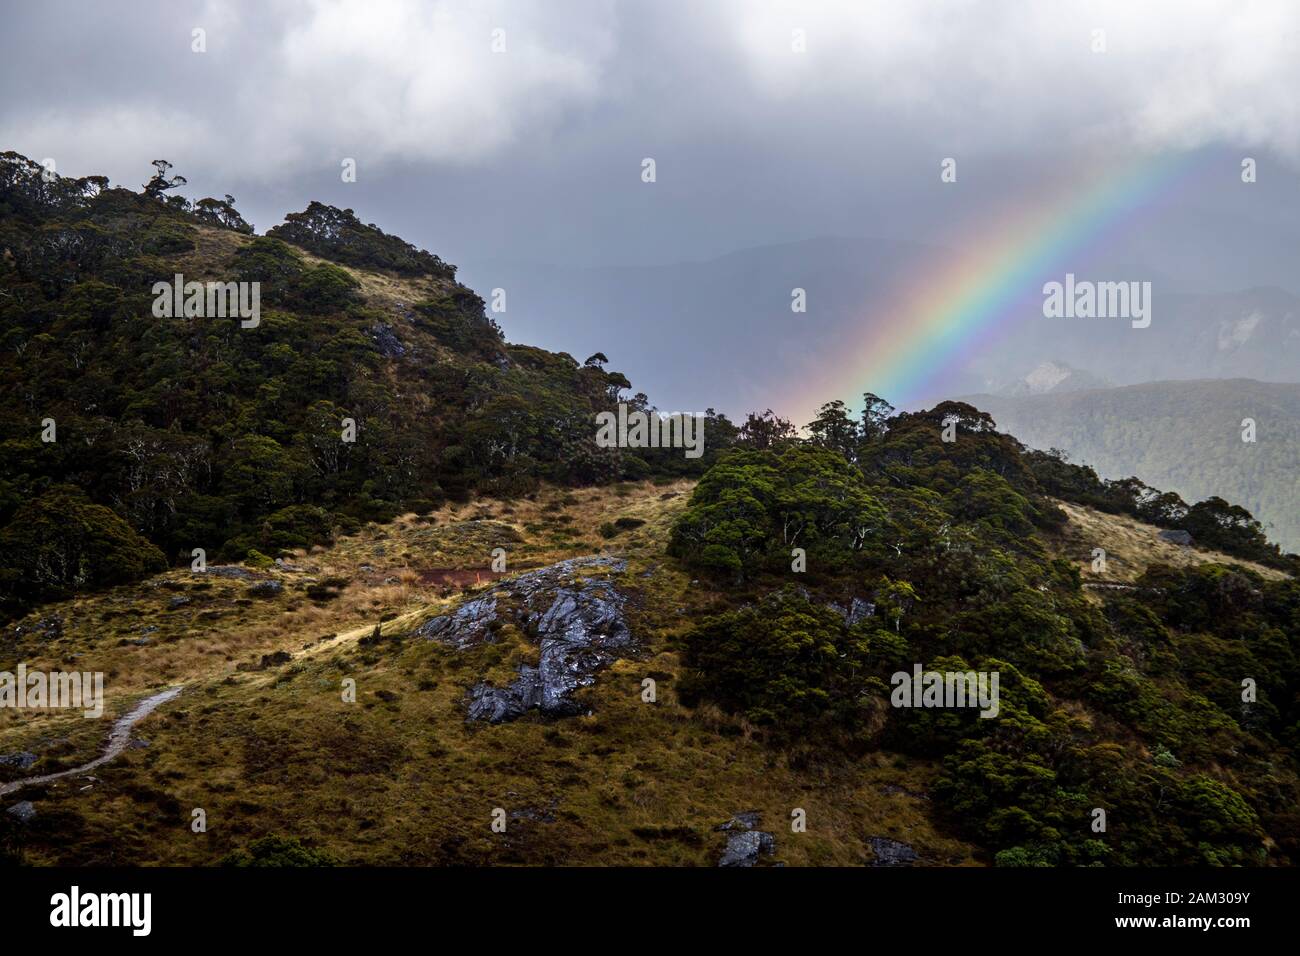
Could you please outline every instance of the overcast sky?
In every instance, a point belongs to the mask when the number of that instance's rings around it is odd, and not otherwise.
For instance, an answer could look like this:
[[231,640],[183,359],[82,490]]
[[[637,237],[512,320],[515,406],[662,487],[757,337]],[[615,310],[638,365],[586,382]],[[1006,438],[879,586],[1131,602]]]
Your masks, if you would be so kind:
[[[1225,282],[1295,282],[1277,262],[1279,243],[1294,250],[1300,204],[1300,5],[1290,0],[1027,2],[672,0],[619,3],[576,0],[389,0],[233,3],[44,1],[6,5],[0,41],[0,147],[55,161],[61,174],[103,173],[136,189],[148,178],[150,159],[165,157],[189,180],[188,197],[231,193],[260,233],[314,199],[354,208],[359,216],[461,265],[472,281],[503,261],[642,265],[708,258],[746,247],[826,236],[886,237],[942,244],[1018,196],[1079,168],[1126,162],[1136,154],[1198,150],[1223,159],[1225,190],[1191,197],[1219,242]],[[1208,247],[1189,248],[1181,224],[1152,253],[1152,269],[1200,276]],[[1259,161],[1260,183],[1246,202],[1231,172],[1247,154]],[[951,155],[959,162],[959,189],[939,189],[938,163]],[[563,343],[563,316],[547,316],[547,346]],[[656,159],[657,183],[641,183],[641,162]],[[357,183],[341,182],[341,162],[356,160]],[[193,52],[195,29],[203,30],[207,52]]]

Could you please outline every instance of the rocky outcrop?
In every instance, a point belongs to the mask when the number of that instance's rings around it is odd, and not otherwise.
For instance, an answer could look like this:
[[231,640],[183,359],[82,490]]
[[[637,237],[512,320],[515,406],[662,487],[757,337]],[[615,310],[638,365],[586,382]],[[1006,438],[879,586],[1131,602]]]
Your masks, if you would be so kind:
[[851,627],[875,615],[876,611],[876,604],[854,596],[847,610],[843,605],[833,602],[829,606],[843,617],[847,626]]
[[40,640],[50,640],[62,637],[64,629],[63,619],[57,615],[51,616],[20,624],[14,627],[13,636],[18,639],[33,636]]
[[461,605],[453,612],[433,618],[415,629],[414,635],[428,639],[436,639],[460,649],[492,641],[491,627],[498,620],[496,595],[489,594]]
[[912,847],[906,843],[887,838],[876,836],[871,836],[868,841],[875,856],[869,865],[879,867],[909,866],[920,858]]
[[632,636],[624,615],[625,599],[609,578],[625,569],[625,562],[608,556],[569,559],[504,581],[449,613],[432,619],[414,630],[417,636],[439,640],[461,649],[493,640],[494,624],[506,614],[540,646],[538,666],[520,666],[518,679],[503,687],[482,682],[471,689],[468,718],[496,723],[515,719],[534,707],[550,717],[578,714],[583,708],[573,699],[574,692],[595,682],[595,673],[632,645]]
[[378,323],[371,328],[369,336],[382,356],[389,358],[397,358],[406,354],[406,348],[394,332],[393,327],[385,323]]
[[1159,537],[1168,542],[1182,546],[1192,546],[1194,542],[1190,533],[1185,530],[1177,529],[1169,529],[1159,531]]
[[770,833],[756,829],[760,821],[760,814],[756,811],[745,811],[734,815],[729,821],[714,829],[728,833],[726,846],[718,864],[719,867],[754,867],[759,861],[761,856],[769,856],[775,853],[775,837]]
[[542,698],[540,677],[536,668],[522,666],[518,679],[505,687],[497,687],[484,682],[472,687],[467,715],[469,719],[484,721],[496,724],[516,719],[522,716],[531,708],[540,707]]
[[13,767],[23,771],[27,770],[37,762],[39,758],[36,754],[28,751],[19,751],[19,752],[8,754],[0,754],[0,766]]
[[205,573],[220,577],[244,580],[255,580],[258,576],[241,567],[230,565],[214,565],[207,567]]
[[37,811],[31,801],[22,801],[7,808],[6,812],[14,817],[22,823],[28,823],[37,816]]
[[250,597],[259,598],[271,598],[277,596],[283,592],[283,586],[280,581],[272,579],[268,579],[256,583],[250,586],[246,592]]

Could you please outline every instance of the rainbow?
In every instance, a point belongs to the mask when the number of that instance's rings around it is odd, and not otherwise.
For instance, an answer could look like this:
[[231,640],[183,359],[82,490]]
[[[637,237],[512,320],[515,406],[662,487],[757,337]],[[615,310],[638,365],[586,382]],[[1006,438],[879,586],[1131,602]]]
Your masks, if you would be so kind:
[[974,353],[1025,312],[1014,307],[1040,295],[1042,277],[1122,226],[1132,214],[1148,207],[1186,180],[1193,153],[1139,159],[1103,176],[1092,175],[1053,195],[1036,195],[991,224],[985,222],[936,268],[923,268],[894,292],[863,310],[864,335],[844,349],[827,370],[824,364],[783,407],[803,414],[836,397],[856,404],[867,390],[905,410],[944,372]]

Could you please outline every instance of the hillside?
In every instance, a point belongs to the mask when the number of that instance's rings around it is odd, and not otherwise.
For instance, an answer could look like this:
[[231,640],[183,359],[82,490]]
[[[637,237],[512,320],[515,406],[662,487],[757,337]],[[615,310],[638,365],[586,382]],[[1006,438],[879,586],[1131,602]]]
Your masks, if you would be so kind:
[[[454,268],[342,210],[314,204],[265,236],[255,236],[229,201],[162,198],[171,181],[150,180],[155,195],[110,188],[101,177],[44,180],[39,165],[9,152],[0,157],[0,400],[0,438],[6,455],[0,482],[0,612],[190,560],[197,548],[213,561],[325,541],[341,530],[464,497],[472,488],[519,495],[547,480],[574,483],[703,471],[710,459],[685,460],[658,450],[597,449],[588,426],[597,410],[613,408],[627,380],[596,356],[581,365],[570,356],[506,342],[474,292],[454,281]],[[157,316],[155,283],[171,286],[177,274],[186,282],[236,282],[260,289],[260,318]],[[77,513],[78,535],[61,519]],[[625,399],[634,408],[646,406],[641,396]]]
[[[43,647],[53,658],[72,647],[117,675],[114,714],[154,687],[183,683],[183,694],[136,731],[148,744],[93,772],[6,798],[36,800],[42,824],[23,839],[27,862],[211,863],[265,835],[291,836],[340,861],[395,864],[512,863],[713,864],[726,840],[713,829],[737,812],[758,809],[765,823],[779,827],[795,805],[841,835],[781,843],[781,858],[794,865],[869,862],[872,836],[908,841],[931,863],[972,863],[971,848],[933,830],[922,792],[934,771],[929,761],[865,759],[852,776],[803,773],[752,737],[744,722],[715,710],[688,711],[674,691],[680,668],[671,637],[714,597],[660,560],[669,524],[690,493],[689,485],[641,485],[612,489],[546,490],[537,502],[445,508],[424,519],[409,515],[391,525],[370,527],[330,549],[291,558],[302,570],[251,571],[256,580],[281,581],[284,591],[268,599],[244,600],[249,581],[214,577],[208,587],[181,571],[95,599],[44,608],[42,619],[64,621],[61,636]],[[592,715],[489,726],[466,723],[462,697],[481,672],[506,676],[528,646],[519,634],[459,656],[442,644],[407,636],[414,622],[462,601],[459,590],[421,584],[421,573],[434,566],[482,567],[476,536],[484,525],[509,526],[521,540],[510,551],[522,567],[597,552],[604,542],[575,539],[571,531],[623,517],[648,521],[616,546],[630,561],[621,581],[635,604],[627,613],[638,640],[637,654],[610,667],[587,698]],[[81,763],[100,743],[82,720],[32,723],[5,719],[0,751],[39,754],[30,774]],[[327,577],[346,579],[340,598],[317,605],[303,587]],[[358,705],[343,704],[336,689],[345,674],[358,678]],[[207,809],[210,831],[201,837],[188,831],[191,807]],[[658,703],[643,704],[641,681],[650,674],[660,682]],[[511,814],[505,835],[488,828],[495,806]],[[368,643],[376,622],[391,614],[381,642]],[[281,652],[287,657],[256,671],[245,669]],[[178,596],[192,603],[171,610]]]
[[[1178,493],[1190,502],[1218,494],[1243,506],[1261,520],[1271,538],[1290,551],[1300,550],[1300,484],[1296,477],[1296,463],[1300,461],[1300,385],[1233,379],[1159,382],[1124,387],[1016,397],[979,395],[963,399],[991,414],[1000,426],[1034,449],[1061,448],[1074,461],[1092,466],[1102,477],[1116,479],[1136,475],[1152,485]],[[1242,421],[1248,417],[1256,422],[1256,442],[1242,442]]]
[[[960,401],[902,414],[872,395],[856,420],[837,399],[800,432],[769,410],[737,425],[709,413],[704,455],[598,446],[594,416],[621,403],[651,408],[598,353],[585,361],[507,342],[451,266],[343,210],[314,203],[259,237],[226,200],[178,200],[164,164],[142,193],[41,176],[37,165],[7,153],[0,171],[0,313],[6,454],[0,466],[0,578],[7,620],[0,641],[0,862],[12,864],[441,865],[535,864],[828,865],[1290,865],[1300,858],[1300,590],[1295,559],[1280,554],[1249,512],[1215,495],[1199,503],[1027,449],[986,414]],[[195,281],[259,283],[260,316],[162,314],[151,290],[177,273]],[[9,703],[18,670],[102,674],[105,712]],[[914,674],[939,683],[900,695]]]
[[[533,501],[473,503],[364,528],[331,547],[295,552],[276,568],[212,568],[206,579],[180,570],[96,596],[50,605],[19,624],[4,649],[37,669],[78,653],[80,666],[108,672],[110,717],[164,687],[184,688],[133,730],[133,744],[111,763],[3,797],[33,801],[39,815],[25,827],[0,817],[0,838],[27,863],[202,864],[275,853],[297,861],[378,864],[553,863],[714,865],[728,838],[716,829],[737,813],[752,810],[777,837],[773,859],[792,865],[854,865],[915,857],[917,865],[968,865],[986,859],[979,847],[956,835],[934,791],[942,774],[942,759],[887,748],[824,763],[772,745],[762,727],[713,705],[684,706],[678,692],[684,673],[680,638],[701,613],[728,601],[726,590],[700,586],[662,553],[690,497],[690,482],[575,490],[546,487]],[[473,600],[494,585],[446,586],[433,571],[481,569],[485,543],[510,540],[512,571],[604,551],[628,561],[616,580],[629,597],[636,651],[612,664],[583,697],[584,715],[493,724],[465,721],[465,694],[481,676],[507,680],[519,660],[536,659],[526,636],[508,627],[496,643],[461,651],[413,633],[420,622]],[[32,755],[30,766],[0,763],[0,779],[18,779],[76,768],[102,747],[102,724],[70,715],[40,717],[0,712],[0,754]],[[1076,733],[1101,733],[1112,718],[1069,704]],[[645,522],[607,542],[587,529],[622,518]],[[807,812],[809,833],[795,837],[785,822],[796,806]],[[357,704],[342,703],[338,689],[347,675],[357,679]],[[488,825],[495,807],[508,810],[507,833],[494,834]],[[194,808],[206,811],[207,833],[190,831]],[[647,675],[659,685],[655,704],[641,699]],[[1083,509],[1070,509],[1081,520],[1111,520]],[[336,597],[312,588],[333,580]],[[1192,566],[1213,556],[1186,551]]]

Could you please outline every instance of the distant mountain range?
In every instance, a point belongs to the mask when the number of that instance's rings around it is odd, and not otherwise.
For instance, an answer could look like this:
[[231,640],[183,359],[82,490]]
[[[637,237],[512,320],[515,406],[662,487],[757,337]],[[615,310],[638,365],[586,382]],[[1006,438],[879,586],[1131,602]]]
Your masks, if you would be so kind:
[[1110,387],[1113,383],[1107,380],[1059,361],[1049,360],[1040,364],[1025,376],[1006,386],[997,390],[996,394],[1009,397],[1065,392]]
[[1263,381],[1300,381],[1300,298],[1280,288],[1259,288],[1222,294],[1162,294],[1156,287],[1151,327],[1137,330],[1124,321],[1047,319],[1039,315],[1019,325],[1014,334],[977,359],[989,378],[1007,377],[1018,369],[1033,368],[1046,360],[1061,360],[1121,385],[1167,380],[1248,378]]
[[[828,362],[859,346],[871,324],[905,321],[887,306],[894,288],[929,274],[939,278],[953,251],[937,245],[882,239],[829,237],[744,249],[706,261],[647,266],[578,268],[535,263],[487,262],[462,264],[461,277],[486,297],[494,287],[508,291],[508,311],[493,316],[512,338],[582,355],[618,343],[609,358],[643,388],[675,408],[715,407],[734,417],[769,406],[798,378],[819,379]],[[1105,260],[1098,254],[1070,265],[1081,278],[1152,281],[1153,312],[1150,328],[1134,329],[1125,320],[1044,318],[1036,292],[1055,273],[1026,280],[1026,298],[995,336],[935,381],[929,394],[912,396],[913,408],[960,394],[1006,391],[1046,362],[1074,369],[1069,387],[1096,387],[1175,379],[1248,378],[1264,381],[1300,381],[1300,297],[1280,287],[1262,287],[1219,293],[1200,292],[1140,263]],[[683,349],[719,356],[709,376],[701,376],[695,363],[682,360]],[[791,288],[807,289],[808,313],[791,313]],[[1061,390],[1041,387],[1057,373],[1045,372],[1028,391]],[[777,408],[800,422],[810,409]],[[845,394],[834,396],[855,403],[861,396]]]
[[[961,399],[991,414],[1001,428],[1032,447],[1064,449],[1072,461],[1091,465],[1102,477],[1114,479],[1135,475],[1152,486],[1177,492],[1190,503],[1215,494],[1247,508],[1263,523],[1270,538],[1292,552],[1300,549],[1300,479],[1296,478],[1300,454],[1300,386],[1243,379],[1168,381],[1102,389],[1064,390],[1058,386],[1041,394],[998,395],[978,394]],[[1244,442],[1242,421],[1254,420],[1256,442]]]

